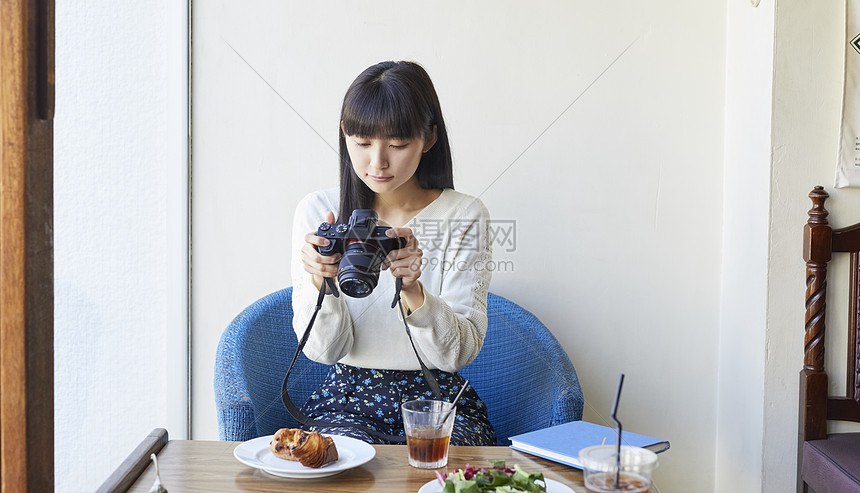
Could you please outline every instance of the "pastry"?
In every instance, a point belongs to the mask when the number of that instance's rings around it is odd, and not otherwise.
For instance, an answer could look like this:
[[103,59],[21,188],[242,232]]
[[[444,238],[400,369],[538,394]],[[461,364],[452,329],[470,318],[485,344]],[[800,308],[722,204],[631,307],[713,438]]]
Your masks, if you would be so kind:
[[337,449],[332,438],[323,435],[318,432],[307,432],[300,429],[282,428],[276,432],[270,443],[271,453],[280,458],[300,462],[304,467],[318,468],[338,459]]
[[270,442],[270,447],[273,454],[278,457],[286,460],[299,461],[294,456],[291,448],[298,444],[299,439],[298,435],[304,432],[300,429],[282,428],[277,431]]

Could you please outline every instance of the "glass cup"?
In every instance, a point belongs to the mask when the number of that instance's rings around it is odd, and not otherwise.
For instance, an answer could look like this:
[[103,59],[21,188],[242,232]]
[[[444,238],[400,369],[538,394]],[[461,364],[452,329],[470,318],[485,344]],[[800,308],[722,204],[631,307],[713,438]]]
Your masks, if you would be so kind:
[[618,465],[615,445],[601,445],[584,448],[579,453],[579,460],[583,467],[586,491],[592,493],[624,492],[629,493],[648,493],[650,489],[652,472],[657,465],[657,457],[655,453],[643,448],[627,446],[621,446],[620,462],[619,485],[616,485],[616,473]]
[[428,400],[414,400],[403,403],[401,407],[408,448],[409,464],[417,468],[430,469],[442,467],[447,465],[449,443],[456,411],[451,412],[443,422],[446,413],[454,408],[453,404],[444,401]]

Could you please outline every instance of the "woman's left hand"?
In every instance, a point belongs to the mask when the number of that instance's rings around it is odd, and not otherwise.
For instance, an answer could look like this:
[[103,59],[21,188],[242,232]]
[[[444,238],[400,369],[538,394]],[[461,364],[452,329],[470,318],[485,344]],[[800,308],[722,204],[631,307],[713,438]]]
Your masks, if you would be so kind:
[[402,278],[402,293],[410,307],[418,308],[423,302],[423,290],[418,280],[421,274],[421,269],[423,253],[411,228],[391,228],[385,233],[390,237],[403,237],[406,241],[406,245],[402,248],[391,251],[383,262],[382,269],[390,269],[395,278]]

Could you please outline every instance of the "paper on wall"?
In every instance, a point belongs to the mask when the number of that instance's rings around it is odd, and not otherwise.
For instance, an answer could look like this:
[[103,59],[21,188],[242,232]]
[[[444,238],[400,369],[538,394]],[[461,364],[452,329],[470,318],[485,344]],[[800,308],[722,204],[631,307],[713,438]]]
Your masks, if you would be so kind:
[[838,158],[835,184],[836,188],[860,186],[860,0],[847,0],[846,5],[846,31],[845,62],[841,124],[838,148]]

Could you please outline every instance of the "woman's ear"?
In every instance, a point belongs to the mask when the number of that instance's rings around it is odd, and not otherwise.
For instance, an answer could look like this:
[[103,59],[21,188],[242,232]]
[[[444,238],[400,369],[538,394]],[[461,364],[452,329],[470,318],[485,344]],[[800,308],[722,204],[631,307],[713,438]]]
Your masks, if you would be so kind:
[[429,151],[437,141],[437,127],[438,126],[434,125],[432,130],[432,134],[429,138],[424,145],[423,152],[425,153]]
[[345,138],[346,134],[344,127],[344,123],[343,120],[341,120],[340,125],[341,132],[342,132]]

